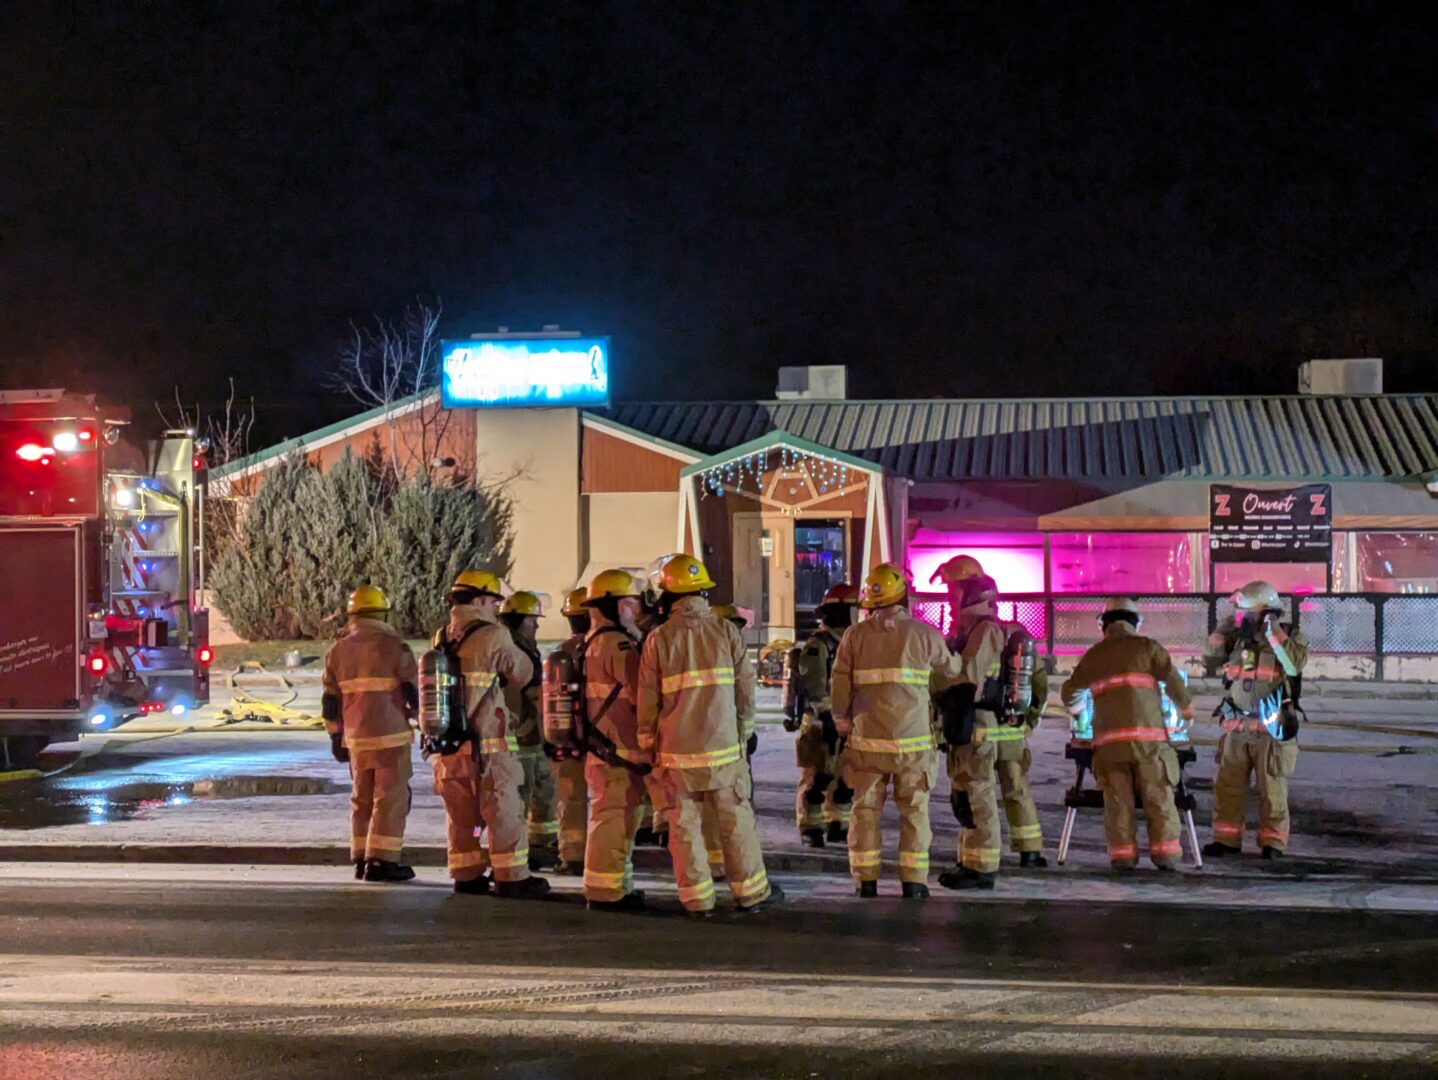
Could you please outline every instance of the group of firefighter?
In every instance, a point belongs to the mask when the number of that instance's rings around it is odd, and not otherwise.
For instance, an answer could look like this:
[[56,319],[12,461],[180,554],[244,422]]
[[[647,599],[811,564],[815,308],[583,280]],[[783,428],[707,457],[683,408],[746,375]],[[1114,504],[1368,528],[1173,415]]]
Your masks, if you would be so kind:
[[[460,573],[446,594],[450,617],[419,661],[389,620],[390,604],[380,587],[363,585],[348,598],[348,629],[324,660],[323,713],[334,755],[352,771],[351,853],[356,879],[396,883],[415,876],[401,860],[416,723],[447,818],[448,871],[457,893],[537,899],[550,890],[539,869],[580,877],[591,909],[643,910],[646,899],[633,885],[635,844],[667,845],[682,905],[695,918],[714,911],[717,881],[726,882],[736,910],[750,913],[784,899],[765,871],[752,804],[756,676],[742,632],[743,612],[707,601],[716,584],[699,558],[681,553],[658,560],[648,575],[606,569],[563,601],[572,635],[543,659],[536,637],[542,599],[478,568]],[[784,727],[798,733],[796,821],[804,845],[845,844],[859,897],[876,897],[882,864],[881,811],[891,792],[899,817],[898,874],[905,899],[929,896],[930,797],[945,762],[960,833],[956,864],[937,875],[949,890],[992,889],[1000,867],[1002,818],[1021,867],[1045,868],[1042,831],[1027,777],[1032,759],[1027,743],[1049,700],[1047,677],[1028,635],[999,621],[997,585],[974,558],[962,554],[940,567],[952,614],[950,636],[911,615],[908,577],[890,563],[874,567],[861,586],[835,585],[817,606],[818,630],[785,658]],[[1162,644],[1141,634],[1142,612],[1130,599],[1114,598],[1099,615],[1100,638],[1081,658],[1058,694],[1101,791],[1109,864],[1127,872],[1140,862],[1134,810],[1143,808],[1152,866],[1172,871],[1180,855],[1181,760],[1174,750],[1194,716],[1191,690]],[[1297,705],[1307,645],[1283,614],[1277,590],[1260,580],[1234,593],[1235,621],[1209,636],[1203,658],[1224,673],[1213,835],[1201,854],[1213,858],[1240,852],[1249,775],[1256,775],[1262,857],[1281,857],[1288,840],[1287,778],[1296,766]]]

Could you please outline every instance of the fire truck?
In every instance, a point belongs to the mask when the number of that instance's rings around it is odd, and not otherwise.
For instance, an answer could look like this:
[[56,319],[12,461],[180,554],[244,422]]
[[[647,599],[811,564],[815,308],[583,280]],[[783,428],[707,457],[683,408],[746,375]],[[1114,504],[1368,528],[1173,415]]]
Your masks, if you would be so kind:
[[98,405],[94,397],[57,390],[0,391],[0,752],[0,768],[29,768],[45,745],[86,732],[103,731],[141,715],[164,712],[182,715],[209,700],[208,612],[200,604],[203,582],[204,445],[189,431],[170,430],[142,450],[122,439],[129,413]]

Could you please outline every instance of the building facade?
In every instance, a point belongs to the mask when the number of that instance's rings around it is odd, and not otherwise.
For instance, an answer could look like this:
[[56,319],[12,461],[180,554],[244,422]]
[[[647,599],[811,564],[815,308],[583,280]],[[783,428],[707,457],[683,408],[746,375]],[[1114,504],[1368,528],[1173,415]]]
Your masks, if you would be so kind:
[[[948,607],[933,571],[956,553],[977,555],[1005,593],[1004,616],[1026,626],[1060,665],[1091,642],[1102,597],[1117,593],[1143,598],[1150,630],[1182,655],[1196,655],[1210,627],[1228,617],[1224,597],[1245,581],[1264,577],[1280,589],[1320,657],[1314,673],[1355,677],[1430,677],[1438,645],[1438,395],[1299,396],[1282,397],[870,401],[787,399],[769,401],[625,403],[602,409],[470,409],[448,426],[471,472],[508,477],[517,508],[513,585],[556,595],[610,565],[641,570],[666,551],[700,553],[721,584],[718,596],[757,612],[751,641],[792,639],[810,624],[813,608],[829,583],[856,579],[878,561],[897,561],[912,574],[918,615],[946,627]],[[1216,484],[1278,495],[1307,484],[1322,492],[1322,554],[1288,562],[1236,560],[1211,530]],[[370,415],[238,462],[215,474],[242,492],[289,449],[335,455],[343,445],[372,446],[385,417]],[[544,630],[560,636],[557,617]]]

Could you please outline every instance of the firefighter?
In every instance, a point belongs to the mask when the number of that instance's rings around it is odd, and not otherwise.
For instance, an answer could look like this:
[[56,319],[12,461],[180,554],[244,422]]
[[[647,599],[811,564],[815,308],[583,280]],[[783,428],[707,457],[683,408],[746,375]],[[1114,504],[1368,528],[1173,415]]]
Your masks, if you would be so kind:
[[[1042,829],[1028,776],[1032,763],[1032,755],[1027,739],[1041,720],[1048,693],[1048,677],[1046,668],[1037,667],[1034,673],[1033,699],[1021,726],[999,725],[987,733],[995,745],[994,773],[1009,832],[1010,849],[1019,855],[1020,866],[1026,868],[1043,868],[1049,865],[1041,853],[1043,844]],[[961,623],[963,582],[985,576],[981,564],[971,555],[959,555],[942,565],[930,580],[944,580],[951,599],[951,623],[955,628],[954,652],[961,651],[957,630]]]
[[[559,859],[554,872],[567,876],[579,876],[583,874],[587,826],[588,799],[584,756],[576,752],[554,760],[559,822]],[[585,606],[588,590],[581,586],[569,592],[561,611],[568,621],[572,636],[557,647],[567,653],[577,667],[582,661],[585,639],[591,627],[590,613]],[[553,733],[545,730],[546,752],[570,739],[571,732]]]
[[617,569],[600,572],[591,582],[585,602],[594,627],[583,645],[584,716],[589,754],[583,762],[589,797],[589,825],[584,856],[584,894],[590,909],[637,910],[644,908],[643,893],[633,889],[632,853],[647,782],[638,741],[637,702],[640,657],[639,634],[635,621],[640,609],[640,583],[629,572]]
[[[993,889],[1000,865],[1001,837],[996,768],[999,742],[1008,734],[993,711],[978,704],[974,710],[972,737],[965,745],[949,745],[947,759],[954,813],[961,825],[957,865],[939,875],[939,883],[948,889]],[[1006,634],[996,615],[997,588],[992,578],[981,574],[960,580],[957,599],[952,602],[957,611],[952,644],[962,667],[962,683],[975,687],[981,702],[986,681],[999,677]]]
[[1142,619],[1135,602],[1126,598],[1109,599],[1099,621],[1104,637],[1084,654],[1061,690],[1062,701],[1071,709],[1081,705],[1086,690],[1092,701],[1093,774],[1104,796],[1104,822],[1110,865],[1116,870],[1134,870],[1139,858],[1136,840],[1135,795],[1142,804],[1147,822],[1150,862],[1161,871],[1174,871],[1180,852],[1181,819],[1173,797],[1179,777],[1179,762],[1170,742],[1160,692],[1160,684],[1186,720],[1193,717],[1192,694],[1161,643],[1137,633]]
[[[643,804],[641,822],[636,837],[636,845],[668,848],[668,808],[665,803],[665,785],[649,784]],[[665,620],[660,608],[661,593],[658,581],[663,567],[670,559],[678,558],[681,553],[663,555],[650,564],[642,581],[641,606],[636,622],[640,635],[641,646],[652,630]],[[722,863],[722,851],[715,862]]]
[[382,589],[369,584],[356,589],[347,600],[348,632],[325,654],[322,711],[336,761],[348,762],[352,778],[350,851],[356,879],[381,882],[409,881],[415,876],[412,868],[399,862],[406,818],[410,808],[413,736],[410,721],[418,711],[416,660],[408,645],[387,620],[391,605]]
[[859,602],[870,616],[847,631],[839,643],[832,671],[831,702],[836,733],[847,740],[842,757],[843,781],[853,792],[852,819],[848,839],[850,869],[861,897],[876,897],[882,846],[879,818],[890,785],[900,817],[899,870],[904,898],[923,899],[929,895],[927,880],[932,836],[929,814],[929,796],[939,773],[936,746],[930,723],[931,696],[957,680],[959,668],[937,629],[908,615],[908,584],[902,571],[892,564],[880,564],[868,573]]
[[1204,653],[1205,663],[1222,666],[1225,697],[1220,708],[1223,731],[1219,744],[1212,841],[1203,848],[1204,856],[1219,857],[1239,852],[1244,831],[1246,790],[1250,771],[1255,775],[1261,817],[1257,837],[1264,860],[1280,859],[1288,844],[1290,825],[1287,795],[1288,779],[1296,768],[1298,749],[1296,740],[1298,693],[1308,652],[1307,640],[1290,624],[1280,622],[1283,604],[1275,588],[1267,582],[1253,581],[1234,594],[1235,627],[1210,635]]
[[[455,892],[476,894],[490,891],[483,871],[491,866],[496,890],[500,896],[531,897],[548,892],[548,881],[530,875],[525,810],[520,798],[523,776],[513,717],[506,706],[499,680],[522,687],[528,684],[533,674],[530,658],[516,645],[509,631],[497,621],[502,585],[499,578],[487,570],[462,571],[447,594],[451,619],[435,636],[435,645],[453,652],[464,684],[466,708],[474,734],[473,745],[453,754],[433,756],[437,794],[442,797],[446,808],[450,875],[455,881]],[[481,848],[477,836],[481,826],[488,828],[488,854]]]
[[827,842],[845,843],[848,835],[854,793],[841,778],[841,743],[834,723],[830,699],[831,673],[841,638],[853,621],[853,610],[859,601],[858,589],[844,582],[831,587],[824,595],[818,607],[819,627],[799,651],[794,677],[797,682],[795,705],[796,716],[786,718],[785,727],[800,732],[794,748],[801,776],[796,797],[796,820],[803,845],[822,849]]
[[668,561],[659,573],[660,609],[666,620],[650,633],[642,649],[638,701],[638,743],[661,771],[669,805],[669,844],[682,904],[695,917],[711,913],[716,899],[702,833],[703,809],[712,805],[717,816],[729,889],[739,911],[753,911],[783,899],[782,890],[769,882],[763,863],[751,801],[751,782],[742,751],[754,725],[755,674],[739,631],[731,624],[712,615],[705,594],[715,585],[702,561],[683,554]]
[[511,594],[500,606],[500,621],[510,632],[514,642],[530,660],[532,672],[528,682],[522,686],[504,681],[506,708],[518,719],[513,731],[519,743],[519,759],[525,777],[519,796],[528,816],[529,867],[534,870],[554,865],[558,857],[559,822],[555,776],[545,749],[540,718],[542,679],[542,661],[536,638],[538,620],[542,613],[541,601],[535,593],[521,590]]

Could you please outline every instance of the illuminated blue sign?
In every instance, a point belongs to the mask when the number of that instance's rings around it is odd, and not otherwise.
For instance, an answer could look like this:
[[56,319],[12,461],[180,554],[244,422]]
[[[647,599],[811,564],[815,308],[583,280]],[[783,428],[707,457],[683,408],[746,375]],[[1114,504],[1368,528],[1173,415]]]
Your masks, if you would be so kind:
[[442,342],[441,371],[442,401],[448,407],[478,407],[599,406],[609,402],[608,362],[609,338],[572,338],[456,340]]

